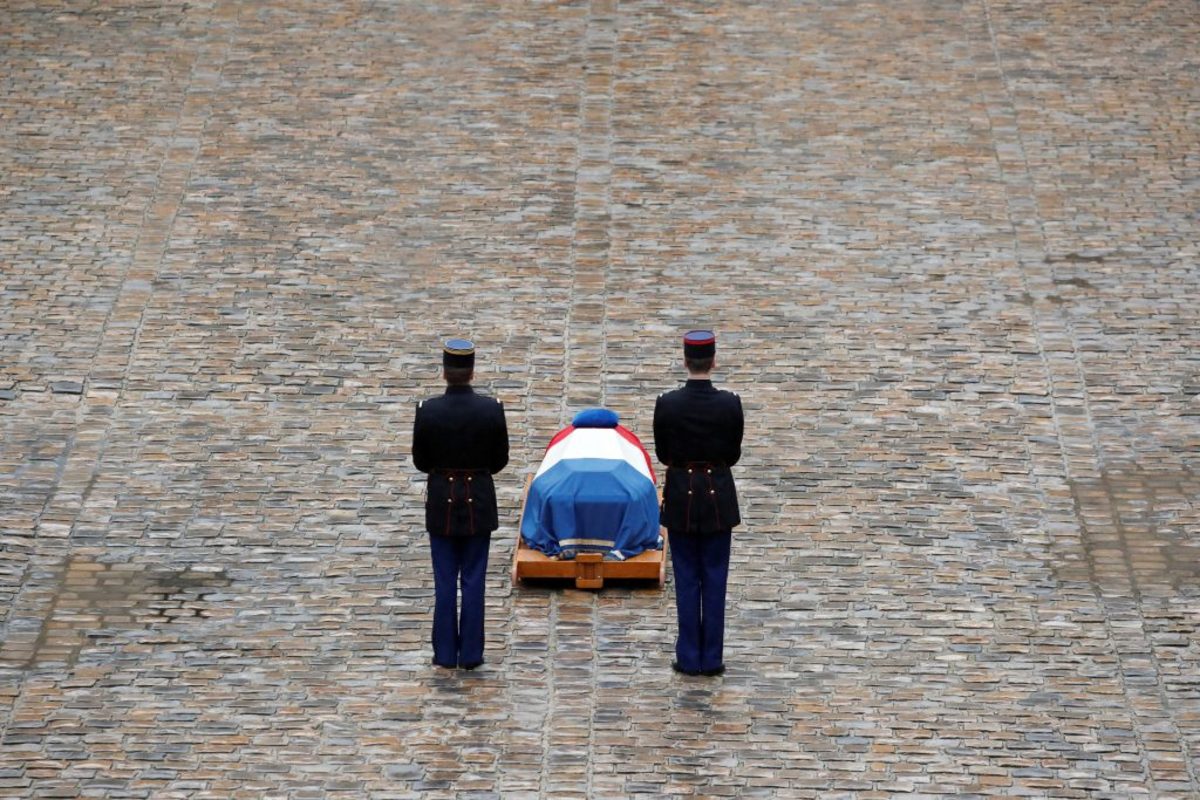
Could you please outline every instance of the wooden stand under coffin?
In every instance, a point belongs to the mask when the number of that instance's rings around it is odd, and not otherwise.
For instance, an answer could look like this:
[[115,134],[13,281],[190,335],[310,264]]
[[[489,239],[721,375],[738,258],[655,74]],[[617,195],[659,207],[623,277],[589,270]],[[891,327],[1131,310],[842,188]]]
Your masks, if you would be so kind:
[[665,584],[667,533],[665,528],[659,528],[664,542],[662,549],[645,551],[626,560],[605,560],[599,553],[583,553],[572,559],[551,558],[527,545],[520,534],[532,476],[526,482],[522,505],[521,517],[518,523],[512,570],[512,581],[515,585],[526,579],[545,579],[574,580],[577,589],[602,589],[605,579],[655,581],[660,589]]

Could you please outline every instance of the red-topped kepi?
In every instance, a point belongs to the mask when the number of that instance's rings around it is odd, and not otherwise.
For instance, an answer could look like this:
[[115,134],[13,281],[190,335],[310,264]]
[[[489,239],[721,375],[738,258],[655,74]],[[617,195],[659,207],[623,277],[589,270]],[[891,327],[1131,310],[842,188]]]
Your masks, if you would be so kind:
[[716,340],[715,333],[710,330],[697,329],[689,331],[683,336],[684,352],[685,357],[691,359],[703,359],[715,357],[715,346]]

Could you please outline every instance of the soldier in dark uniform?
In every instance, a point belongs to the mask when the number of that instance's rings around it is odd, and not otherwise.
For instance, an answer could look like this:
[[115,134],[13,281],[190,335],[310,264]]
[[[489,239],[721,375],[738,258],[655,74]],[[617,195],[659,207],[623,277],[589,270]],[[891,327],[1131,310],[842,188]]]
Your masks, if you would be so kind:
[[[429,534],[435,585],[435,600],[432,637],[434,665],[450,668],[473,669],[483,663],[484,633],[484,588],[491,532],[499,526],[493,476],[507,465],[509,445],[504,410],[500,401],[475,393],[470,384],[474,373],[475,352],[473,343],[464,339],[449,339],[444,345],[443,370],[447,388],[444,394],[421,402],[415,412],[412,455],[415,467],[428,475],[426,499],[426,527]],[[457,601],[460,581],[462,596],[461,617]]]
[[715,335],[710,331],[689,331],[684,338],[684,358],[689,378],[684,386],[658,397],[653,422],[656,456],[667,467],[660,521],[668,530],[677,603],[678,633],[673,670],[692,675],[719,675],[724,671],[723,648],[725,599],[732,531],[741,521],[731,468],[740,459],[744,420],[740,398],[734,393],[716,389],[709,377],[715,363]]

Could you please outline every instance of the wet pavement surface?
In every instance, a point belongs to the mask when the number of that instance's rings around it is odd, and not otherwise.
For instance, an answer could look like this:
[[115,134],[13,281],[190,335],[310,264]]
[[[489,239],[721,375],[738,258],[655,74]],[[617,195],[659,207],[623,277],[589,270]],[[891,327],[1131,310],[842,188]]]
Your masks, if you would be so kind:
[[[19,798],[623,798],[633,796],[839,798],[941,797],[1194,798],[1200,795],[1200,227],[1200,20],[1195,3],[876,2],[710,3],[597,0],[590,3],[5,3],[0,22],[0,796]],[[735,534],[724,677],[690,678],[671,673],[674,609],[669,586],[513,587],[508,575],[522,488],[552,434],[583,406],[608,405],[650,445],[653,397],[680,381],[679,334],[700,325],[720,334],[718,382],[741,393],[749,419],[738,479],[745,523]],[[472,673],[433,670],[428,642],[432,596],[419,476],[408,458],[413,404],[438,389],[439,341],[458,334],[479,344],[478,386],[504,399],[513,443],[489,570],[487,665]]]

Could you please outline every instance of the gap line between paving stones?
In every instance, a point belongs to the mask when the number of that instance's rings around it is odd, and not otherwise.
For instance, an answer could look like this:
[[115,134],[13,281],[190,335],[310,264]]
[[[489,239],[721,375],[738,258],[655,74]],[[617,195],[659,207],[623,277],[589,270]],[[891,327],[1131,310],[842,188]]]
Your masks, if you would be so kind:
[[[1070,435],[1062,426],[1059,402],[1062,381],[1056,377],[1055,368],[1048,357],[1042,315],[1038,308],[1039,298],[1033,293],[1034,283],[1045,284],[1032,272],[1023,253],[1021,227],[1013,211],[1013,189],[1008,175],[1017,171],[1007,169],[996,145],[1002,137],[990,104],[986,105],[994,156],[1005,190],[1007,222],[1012,233],[1012,249],[1023,289],[1033,298],[1030,307],[1031,328],[1037,344],[1038,357],[1046,377],[1050,410],[1050,421],[1054,430],[1062,473],[1068,481],[1071,475],[1071,459],[1064,444]],[[1017,115],[1015,103],[1000,53],[988,0],[982,0],[989,45],[1008,109],[1013,118],[1015,143],[1019,153],[1021,178],[1026,186],[1032,183],[1024,141],[1016,121]],[[1038,215],[1037,249],[1044,255],[1047,245]],[[1044,496],[1047,496],[1035,469],[1034,477]],[[1090,412],[1083,396],[1083,406],[1091,425]],[[1070,337],[1073,347],[1076,339],[1072,330]],[[1089,454],[1091,461],[1095,462],[1095,452]],[[1123,693],[1126,689],[1122,678],[1121,683]],[[1018,175],[1012,174],[1014,180],[1018,179]],[[1143,744],[1139,738],[1139,748]]]
[[[30,588],[38,583],[29,579],[39,558],[37,550],[50,542],[42,533],[64,533],[60,525],[44,524],[50,511],[69,498],[64,495],[64,480],[68,473],[68,464],[86,459],[90,463],[86,483],[79,489],[77,507],[69,514],[71,521],[62,537],[68,550],[70,533],[77,522],[88,493],[95,481],[108,425],[101,420],[102,434],[92,447],[81,443],[80,431],[87,429],[88,418],[109,416],[89,402],[89,390],[94,382],[82,375],[83,388],[76,411],[74,428],[57,460],[55,473],[44,503],[33,520],[33,555],[26,565],[11,612],[18,612],[23,595],[28,598]],[[172,144],[178,138],[183,122],[199,56],[195,55],[189,67],[189,83],[185,89],[174,120],[170,139],[165,146],[155,174],[155,188],[149,194],[140,215],[140,220],[129,258],[125,260],[119,274],[118,289],[106,312],[88,363],[94,365],[101,353],[118,307],[126,293],[128,277],[136,261],[153,208],[162,195],[164,176],[171,158]],[[55,577],[66,573],[56,568],[65,567],[67,557],[55,554],[46,565],[52,580],[48,606],[40,609],[35,603],[26,619],[41,619],[41,625],[31,651],[25,659],[3,659],[21,664],[18,674],[36,663],[38,651],[46,638],[48,625],[57,606],[57,593],[53,591]],[[0,634],[0,655],[8,648],[15,613],[10,613]],[[11,713],[0,731],[0,743],[6,735]]]
[[[30,652],[22,668],[29,669],[37,664],[38,658],[49,637],[51,624],[60,606],[61,592],[54,592],[49,602],[49,607],[45,614],[42,626]],[[66,580],[71,567],[72,560],[69,556],[65,561],[55,565],[57,569],[52,574],[51,581],[52,585],[60,583]],[[68,663],[68,669],[72,666]]]
[[538,794],[539,798],[547,798],[547,783],[548,775],[552,767],[549,756],[551,749],[551,730],[556,711],[556,682],[554,676],[554,657],[557,647],[558,594],[552,591],[549,601],[547,637],[546,682],[546,710],[542,722],[540,745],[541,753],[539,768],[539,785]]
[[588,11],[588,19],[582,42],[583,60],[578,117],[572,238],[569,253],[572,282],[564,327],[564,395],[559,424],[566,424],[570,407],[604,404],[605,329],[607,318],[607,290],[611,266],[611,204],[613,74],[617,40],[616,19],[618,10],[616,0],[593,0]]
[[[1034,282],[1045,283],[1031,272],[1038,260],[1049,273],[1050,285],[1054,285],[1056,268],[1048,258],[1048,243],[1035,192],[1028,191],[1036,241],[1033,249],[1041,259],[1028,260],[1022,246],[1021,225],[1014,214],[1012,186],[1005,176],[1019,171],[1022,184],[1029,189],[1034,181],[1019,123],[1019,112],[1000,51],[989,0],[982,1],[990,48],[1008,109],[1013,119],[1013,143],[1018,154],[1016,171],[1006,169],[998,147],[993,149],[1005,189],[1009,225],[1013,233],[1013,250],[1021,279],[1032,298],[1031,318],[1041,360],[1048,382],[1051,417],[1062,463],[1063,475],[1068,481],[1075,480],[1071,453],[1077,450],[1087,461],[1087,466],[1100,473],[1100,447],[1089,402],[1085,373],[1078,354],[1078,339],[1073,322],[1066,312],[1058,313],[1070,347],[1069,366],[1073,381],[1077,382],[1085,432],[1082,436],[1063,427],[1058,409],[1058,397],[1065,381],[1047,355],[1044,333],[1045,320],[1040,307],[1046,300],[1031,292]],[[1118,604],[1098,586],[1093,554],[1083,547],[1089,570],[1093,597],[1101,609],[1105,631],[1116,659],[1116,676],[1124,698],[1131,699],[1131,687],[1126,679],[1128,650],[1144,653],[1153,672],[1155,688],[1147,698],[1157,702],[1152,719],[1165,719],[1170,726],[1175,748],[1180,755],[1192,789],[1200,789],[1194,762],[1161,680],[1161,665],[1145,632],[1145,620],[1135,592],[1130,602]],[[1142,758],[1145,776],[1152,789],[1164,781],[1155,775],[1157,760],[1147,741],[1136,702],[1126,704],[1135,724],[1135,735]],[[1113,617],[1124,613],[1133,616],[1137,632],[1131,648],[1122,648],[1113,625]],[[1086,526],[1081,511],[1072,500],[1075,521],[1082,536]],[[1136,586],[1132,567],[1123,559],[1121,565],[1131,588]],[[986,104],[993,143],[1001,137],[993,123],[991,107]],[[1041,483],[1035,472],[1035,482]]]
[[[38,653],[48,635],[48,627],[57,606],[58,582],[64,576],[73,533],[100,472],[113,416],[123,396],[127,375],[137,349],[154,280],[168,248],[173,227],[193,171],[211,112],[207,96],[219,86],[237,28],[235,15],[226,38],[211,49],[220,49],[217,59],[209,59],[206,48],[190,49],[194,56],[172,132],[155,176],[155,187],[147,201],[128,261],[122,271],[118,291],[101,327],[91,361],[93,365],[111,351],[120,366],[95,380],[87,378],[77,414],[76,431],[69,441],[48,497],[34,524],[34,551],[58,539],[66,553],[55,554],[47,566],[50,579],[48,605],[32,607],[26,619],[41,619],[37,637],[17,681],[23,687],[26,670],[37,663]],[[0,742],[4,742],[15,707],[0,731]],[[137,320],[133,325],[115,325],[126,315]],[[23,582],[21,594],[37,585]],[[15,612],[21,600],[20,594],[13,602]]]
[[[600,314],[598,336],[598,372],[597,381],[599,405],[606,408],[608,296],[612,271],[612,201],[613,135],[612,115],[615,101],[615,74],[620,42],[619,30],[620,0],[602,0],[593,3],[591,19],[595,20],[598,5],[602,23],[599,27],[604,46],[597,67],[603,67],[603,90],[600,120],[597,125],[596,137],[603,145],[596,158],[602,165],[602,180],[597,192],[600,201],[598,229],[603,232],[603,257],[599,266],[600,278]],[[590,606],[590,665],[587,709],[587,756],[585,762],[585,788],[587,797],[593,796],[594,772],[596,699],[598,695],[598,642],[599,606],[598,593],[589,593],[588,598]]]
[[[39,559],[37,551],[38,539],[36,533],[38,525],[48,506],[51,498],[56,493],[65,473],[68,460],[77,438],[77,430],[82,420],[82,404],[76,409],[75,428],[67,438],[62,450],[55,460],[55,472],[50,483],[50,489],[40,511],[34,516],[33,523],[34,533],[30,543],[31,553],[27,555],[26,560],[21,566],[21,574],[17,581],[10,609],[0,627],[0,662],[12,660],[4,657],[6,648],[10,641],[11,623],[19,607],[22,595],[33,573],[33,567]],[[4,726],[0,724],[0,742],[2,739]]]
[[[562,341],[563,353],[563,370],[562,393],[559,399],[560,414],[557,428],[562,428],[567,421],[568,397],[568,390],[572,383],[572,337],[571,333],[574,314],[575,296],[575,281],[574,274],[578,241],[578,219],[580,204],[580,188],[579,175],[582,156],[581,151],[583,146],[582,131],[585,124],[586,98],[586,88],[581,86],[577,112],[577,127],[576,134],[579,139],[576,144],[575,157],[573,167],[574,185],[572,217],[572,231],[567,257],[572,273],[572,279],[564,315]],[[586,49],[587,34],[585,30],[584,39],[584,71],[586,76]]]
[[[605,404],[605,333],[607,321],[607,294],[611,271],[611,177],[613,76],[617,39],[617,0],[594,0],[589,6],[583,41],[583,62],[578,113],[573,226],[569,256],[572,279],[563,334],[563,393],[560,403],[560,426],[567,424],[573,404]],[[551,730],[558,711],[554,664],[557,651],[558,594],[552,594],[548,641],[547,708],[542,728],[539,797],[548,798],[555,789],[547,780],[553,767]],[[594,744],[595,650],[598,603],[594,593],[587,596],[590,607],[592,662],[588,685],[587,732],[588,756],[585,760],[585,791],[590,796],[592,784],[591,752]],[[594,347],[596,360],[586,367]]]
[[[1012,209],[1013,190],[1008,180],[1004,179],[1008,173],[998,147],[994,147],[997,165],[1002,177],[1007,207],[1006,212],[1012,235],[1013,254],[1023,286],[1033,299],[1030,311],[1032,327],[1038,349],[1038,356],[1046,375],[1051,423],[1054,429],[1064,477],[1069,481],[1072,475],[1071,460],[1066,444],[1070,434],[1063,428],[1059,411],[1059,399],[1062,382],[1048,356],[1043,327],[1044,323],[1037,304],[1044,301],[1033,293],[1035,278],[1031,273],[1022,248],[1021,228],[1016,219]],[[988,3],[984,0],[985,19],[993,58],[1010,112],[1016,120],[1016,108],[1004,69]],[[1152,789],[1156,786],[1155,777],[1149,765],[1149,750],[1140,726],[1134,723],[1135,735],[1145,777]],[[1124,657],[1114,644],[1113,653],[1116,660],[1115,676],[1124,698],[1129,698],[1130,690],[1125,679]],[[1028,168],[1024,143],[1018,126],[1014,125],[1016,142],[1023,164],[1025,183],[1033,180]],[[1095,590],[1095,571],[1089,565],[1093,598],[1101,609],[1106,606],[1101,593]],[[994,145],[1001,139],[989,104],[987,107],[991,137]],[[1113,641],[1113,632],[1109,617],[1106,613],[1102,615],[1107,641]],[[1082,396],[1082,402],[1090,424],[1090,414],[1087,410],[1086,396]],[[1045,252],[1045,236],[1039,236],[1040,249]],[[1034,469],[1034,479],[1041,488],[1041,480]],[[1081,525],[1076,509],[1075,522]],[[1130,709],[1130,717],[1136,716],[1136,712]],[[1089,558],[1083,545],[1084,558]],[[1073,346],[1075,340],[1072,331],[1071,339]]]
[[[609,305],[608,296],[612,273],[612,181],[613,159],[613,135],[612,114],[615,103],[615,70],[619,51],[620,39],[618,22],[620,10],[620,0],[613,0],[609,12],[611,23],[609,27],[611,42],[609,47],[607,77],[607,96],[603,107],[605,111],[603,132],[605,160],[607,167],[607,178],[603,184],[603,209],[606,250],[603,265],[602,304],[600,324],[599,372],[599,400],[602,407],[607,407],[607,330]],[[589,789],[591,772],[589,768]]]
[[[210,113],[209,103],[203,98],[220,84],[222,72],[231,50],[230,34],[213,69],[207,72],[205,53],[201,49],[193,61],[190,76],[173,133],[157,175],[157,185],[148,202],[120,289],[102,328],[92,362],[102,357],[106,350],[114,350],[123,355],[123,363],[98,387],[115,391],[115,396],[99,398],[110,402],[89,402],[88,392],[82,396],[78,430],[88,430],[88,418],[96,418],[91,426],[96,434],[87,447],[72,447],[63,470],[64,476],[76,471],[78,491],[70,496],[75,500],[69,523],[62,532],[67,545],[85,505],[89,491],[97,478],[106,447],[111,420],[123,399],[127,375],[140,341],[147,306],[153,291],[153,281],[168,249],[172,229],[192,175]],[[109,322],[123,305],[131,318],[136,316],[136,323],[119,329],[120,335],[109,331]],[[38,522],[39,529],[45,513],[58,504],[68,481],[61,481],[50,494]],[[163,211],[151,214],[151,210],[162,200],[168,201]],[[193,141],[187,149],[176,146],[181,139]],[[71,461],[84,462],[71,471]],[[83,437],[77,435],[72,440],[78,443]]]
[[594,797],[594,760],[596,756],[595,722],[596,714],[596,700],[599,696],[598,672],[600,667],[598,653],[599,641],[597,635],[599,621],[599,607],[598,596],[594,592],[591,596],[590,645],[591,667],[589,677],[587,720],[587,756],[585,768],[586,783],[586,797]]

